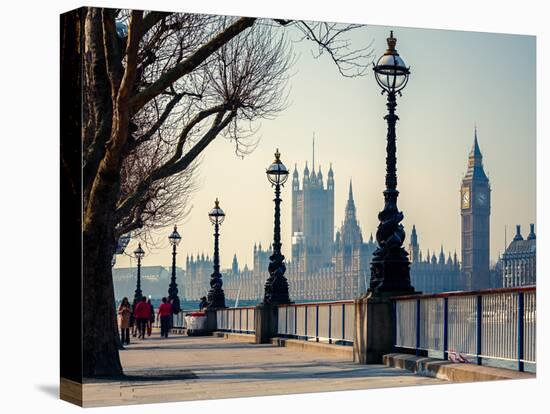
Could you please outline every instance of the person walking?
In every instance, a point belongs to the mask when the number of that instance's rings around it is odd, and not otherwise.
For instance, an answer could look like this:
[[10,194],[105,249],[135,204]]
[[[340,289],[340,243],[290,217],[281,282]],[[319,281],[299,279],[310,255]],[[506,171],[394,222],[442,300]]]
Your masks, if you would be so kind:
[[161,325],[161,338],[167,338],[171,323],[172,315],[172,305],[168,301],[166,297],[162,297],[162,302],[159,308],[158,313],[160,319]]
[[132,313],[130,304],[127,297],[124,297],[118,309],[118,323],[121,335],[121,340],[122,344],[130,344],[130,318]]
[[148,304],[150,309],[149,318],[148,317],[146,328],[147,326],[147,336],[151,337],[152,327],[152,326],[155,320],[155,312],[154,307],[152,304],[150,296],[146,304]]
[[150,317],[150,307],[146,301],[146,297],[142,297],[140,301],[136,304],[135,309],[135,319],[137,324],[138,332],[138,338],[143,339],[145,338],[146,325]]

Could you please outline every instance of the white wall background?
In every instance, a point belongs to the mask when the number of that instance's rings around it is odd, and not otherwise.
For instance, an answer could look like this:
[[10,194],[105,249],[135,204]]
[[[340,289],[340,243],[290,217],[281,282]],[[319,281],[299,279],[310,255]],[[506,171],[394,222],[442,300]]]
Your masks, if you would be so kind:
[[[80,2],[63,0],[56,3],[20,1],[3,4],[1,47],[2,160],[0,167],[2,186],[0,255],[4,271],[0,278],[4,322],[1,341],[1,403],[5,412],[73,412],[76,408],[53,397],[51,392],[58,383],[59,310],[58,193],[58,13],[81,6]],[[328,4],[282,0],[270,2],[235,0],[171,1],[163,0],[97,1],[93,5],[243,15],[271,16],[388,25],[484,31],[537,35],[538,112],[537,127],[537,171],[539,278],[538,286],[539,298],[548,297],[548,260],[544,253],[548,251],[548,220],[543,212],[548,211],[548,187],[544,182],[550,171],[543,157],[549,153],[549,144],[541,138],[548,136],[548,86],[549,46],[550,36],[543,1],[423,1],[361,2],[342,0]],[[318,394],[210,401],[97,409],[93,412],[114,411],[132,413],[158,412],[162,410],[187,412],[210,411],[234,413],[270,412],[340,412],[347,410],[418,413],[435,412],[543,412],[543,390],[548,388],[548,336],[539,324],[538,380],[534,381],[517,381]],[[538,300],[539,320],[543,321],[548,312],[545,300]],[[503,57],[503,63],[514,57]]]

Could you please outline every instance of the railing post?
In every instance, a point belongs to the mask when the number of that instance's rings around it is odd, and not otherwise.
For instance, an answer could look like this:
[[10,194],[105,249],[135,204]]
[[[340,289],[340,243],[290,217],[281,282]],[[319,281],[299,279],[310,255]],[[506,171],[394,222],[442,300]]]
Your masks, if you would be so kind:
[[444,305],[443,326],[443,359],[446,360],[448,359],[448,297],[444,297]]
[[524,292],[518,292],[518,315],[517,313],[518,321],[518,371],[524,371]]
[[328,327],[328,336],[329,344],[333,343],[332,342],[332,338],[331,327],[332,323],[331,318],[332,318],[332,314],[331,310],[332,306],[333,305],[329,304],[329,310]]
[[345,342],[345,305],[343,302],[342,307],[342,341]]
[[316,342],[319,342],[319,337],[318,333],[319,327],[319,305],[316,305],[316,315],[315,328],[315,332]]
[[392,334],[391,342],[392,340],[392,350],[395,351],[397,339],[397,302],[396,300],[392,300],[392,316],[391,320],[392,324],[392,328],[391,326],[392,331],[391,336]]
[[416,342],[415,347],[416,355],[419,356],[420,352],[420,302],[421,304],[420,299],[417,299],[416,302]]
[[294,329],[295,327],[294,333],[294,337],[297,337],[297,307],[294,307]]
[[304,330],[305,340],[308,340],[307,327],[308,314],[307,309],[307,305],[305,305],[304,308],[305,309],[304,312]]
[[250,332],[249,327],[249,308],[246,308],[246,331],[247,333]]
[[476,301],[476,328],[477,332],[476,339],[476,356],[477,364],[480,365],[482,364],[481,352],[482,344],[482,296],[477,294]]
[[289,333],[288,324],[288,312],[289,308],[287,305],[285,308],[285,336],[288,336],[290,332]]

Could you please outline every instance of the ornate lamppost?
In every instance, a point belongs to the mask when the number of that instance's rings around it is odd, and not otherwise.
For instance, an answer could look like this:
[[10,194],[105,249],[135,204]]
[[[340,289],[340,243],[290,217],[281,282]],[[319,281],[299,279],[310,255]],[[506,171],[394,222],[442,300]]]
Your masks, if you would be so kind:
[[368,291],[374,294],[394,293],[410,293],[415,291],[410,282],[410,265],[408,254],[402,246],[405,238],[405,232],[401,222],[404,214],[397,209],[397,201],[398,193],[397,186],[396,159],[396,138],[395,127],[398,117],[395,113],[396,105],[396,96],[401,94],[409,79],[410,69],[399,55],[395,47],[397,40],[390,31],[390,36],[387,40],[388,48],[373,68],[377,82],[382,89],[382,93],[387,95],[387,105],[388,112],[384,118],[387,122],[386,170],[384,198],[384,208],[378,215],[379,223],[376,234],[378,246],[372,256],[370,285]]
[[138,243],[138,248],[134,251],[134,255],[137,259],[137,276],[136,287],[134,297],[134,305],[138,303],[141,299],[143,297],[141,287],[141,259],[144,257],[145,253],[141,246],[141,243]]
[[281,252],[280,217],[280,206],[281,200],[280,196],[281,188],[288,178],[289,172],[280,159],[280,154],[277,148],[274,162],[270,165],[266,171],[267,177],[269,181],[275,189],[275,195],[274,232],[273,251],[268,268],[269,276],[266,282],[263,304],[283,304],[290,303],[288,282],[284,275],[286,268],[284,261],[284,257]]
[[214,235],[214,244],[213,267],[214,271],[211,276],[210,284],[211,288],[208,293],[207,300],[207,308],[225,308],[225,296],[222,287],[223,283],[222,280],[222,276],[220,273],[219,250],[219,227],[223,222],[225,218],[225,214],[219,205],[219,200],[216,198],[214,207],[208,214],[210,220],[214,227],[215,232]]
[[178,289],[176,281],[176,248],[179,244],[181,240],[181,237],[177,230],[176,224],[173,231],[168,238],[170,243],[173,247],[172,254],[172,269],[171,280],[168,291],[168,296],[169,300],[172,305],[172,309],[175,314],[179,313],[181,309],[180,304],[178,293]]

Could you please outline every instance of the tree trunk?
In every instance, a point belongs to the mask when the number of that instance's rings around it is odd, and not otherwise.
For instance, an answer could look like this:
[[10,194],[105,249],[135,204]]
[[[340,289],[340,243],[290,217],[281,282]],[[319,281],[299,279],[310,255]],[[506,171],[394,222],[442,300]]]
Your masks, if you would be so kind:
[[[92,214],[92,220],[85,219],[86,224],[83,233],[84,258],[83,273],[83,377],[112,376],[122,375],[122,368],[119,356],[118,330],[116,321],[115,302],[112,274],[111,260],[116,248],[112,215],[109,211],[109,207],[100,205]],[[105,219],[97,220],[98,216]]]

